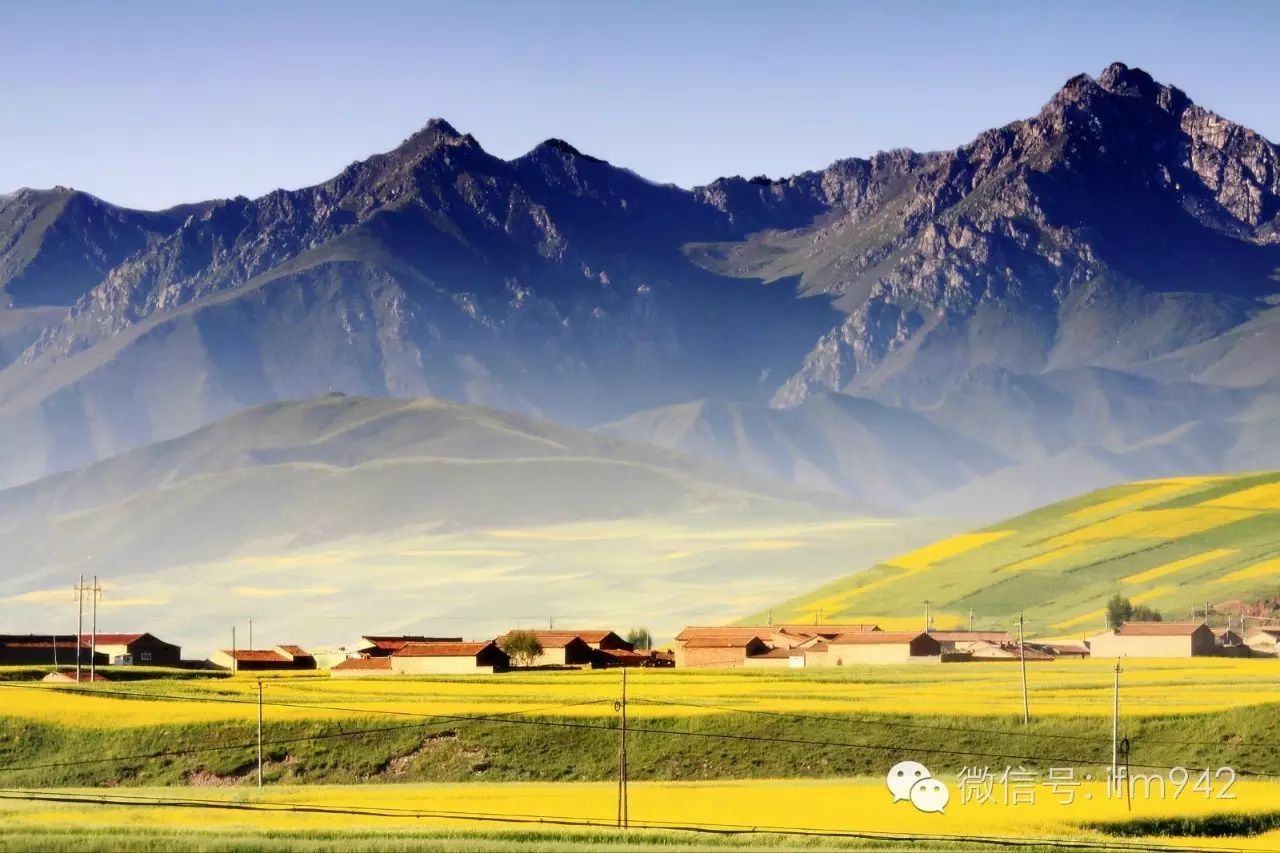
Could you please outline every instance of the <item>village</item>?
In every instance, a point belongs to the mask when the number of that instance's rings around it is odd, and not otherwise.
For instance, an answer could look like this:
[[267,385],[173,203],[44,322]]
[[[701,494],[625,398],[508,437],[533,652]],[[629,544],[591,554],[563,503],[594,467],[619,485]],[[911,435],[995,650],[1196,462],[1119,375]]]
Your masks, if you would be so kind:
[[1046,663],[1061,658],[1185,658],[1211,656],[1276,657],[1280,651],[1280,627],[1259,627],[1239,632],[1198,622],[1134,622],[1072,642],[1021,641],[1006,630],[973,630],[888,631],[875,624],[781,624],[757,626],[688,626],[667,647],[655,648],[646,630],[632,630],[626,637],[610,629],[572,630],[513,630],[495,638],[467,641],[463,637],[402,634],[369,634],[348,645],[305,648],[295,644],[219,649],[203,660],[184,659],[181,647],[149,632],[115,633],[0,635],[0,666],[50,667],[47,681],[109,680],[111,670],[128,667],[186,668],[235,673],[326,671],[334,678],[444,674],[490,674],[508,671],[632,667],[721,668],[819,668],[864,665],[988,663]]

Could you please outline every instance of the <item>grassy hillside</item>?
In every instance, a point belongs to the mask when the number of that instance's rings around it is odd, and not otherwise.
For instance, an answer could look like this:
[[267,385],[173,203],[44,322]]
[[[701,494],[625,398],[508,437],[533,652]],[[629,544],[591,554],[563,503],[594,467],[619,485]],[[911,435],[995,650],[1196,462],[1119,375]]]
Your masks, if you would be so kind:
[[1147,481],[1101,490],[918,549],[822,587],[772,610],[775,619],[811,619],[819,609],[826,621],[875,621],[907,627],[923,625],[924,600],[930,599],[936,627],[967,624],[971,609],[979,626],[1008,627],[1023,609],[1030,629],[1041,635],[1079,635],[1104,629],[1104,602],[1116,592],[1161,611],[1168,618],[1189,618],[1192,607],[1228,610],[1234,602],[1272,595],[1280,589],[1280,471],[1240,475]]
[[99,575],[107,588],[99,625],[102,630],[147,630],[171,638],[201,657],[216,643],[229,643],[230,625],[255,617],[261,641],[329,645],[351,642],[361,631],[408,630],[490,636],[515,625],[604,623],[673,632],[687,621],[725,620],[793,591],[796,566],[814,583],[937,536],[937,525],[884,518],[848,502],[754,479],[651,446],[493,410],[426,399],[373,399],[337,396],[253,408],[177,439],[149,446],[72,472],[0,492],[0,551],[6,558],[0,585],[0,624],[8,631],[70,630],[75,622],[65,591],[81,572]]

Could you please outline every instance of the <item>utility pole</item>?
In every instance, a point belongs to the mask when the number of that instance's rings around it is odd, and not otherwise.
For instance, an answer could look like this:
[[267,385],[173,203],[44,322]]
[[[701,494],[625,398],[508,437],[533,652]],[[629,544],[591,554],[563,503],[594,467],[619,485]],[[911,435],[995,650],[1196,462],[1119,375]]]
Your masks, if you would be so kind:
[[253,618],[247,619],[248,625],[248,649],[254,649],[253,630]]
[[554,630],[554,617],[549,615],[548,620],[548,631]]
[[1119,676],[1121,669],[1118,658],[1114,668],[1113,705],[1112,750],[1112,761],[1111,776],[1113,790],[1117,790],[1120,783],[1118,759],[1119,753],[1118,722],[1119,700]]
[[627,742],[627,669],[622,666],[622,689],[619,707],[621,715],[618,790],[617,826],[624,829],[628,827],[629,820],[628,795]]
[[969,631],[971,634],[974,630],[974,610],[971,608],[969,611]]
[[81,680],[82,659],[83,613],[84,578],[82,574],[76,587],[78,606],[78,613],[77,630],[75,638],[75,649],[76,659],[75,680],[78,685]]
[[257,787],[263,788],[263,682],[260,677],[257,682],[258,692],[257,743]]
[[96,574],[93,579],[92,596],[92,607],[90,655],[90,681],[93,682],[96,677],[96,640],[97,606],[98,600],[102,591],[98,583]]
[[925,607],[924,624],[924,632],[927,634],[930,630],[930,600],[926,599],[924,602]]
[[1024,614],[1020,612],[1019,621],[1019,642],[1023,707],[1024,725],[1030,723],[1028,690],[1026,664],[1025,651],[1024,628]]
[[237,650],[236,641],[236,626],[232,625],[232,640],[231,644],[232,648],[232,671],[233,675],[238,672]]

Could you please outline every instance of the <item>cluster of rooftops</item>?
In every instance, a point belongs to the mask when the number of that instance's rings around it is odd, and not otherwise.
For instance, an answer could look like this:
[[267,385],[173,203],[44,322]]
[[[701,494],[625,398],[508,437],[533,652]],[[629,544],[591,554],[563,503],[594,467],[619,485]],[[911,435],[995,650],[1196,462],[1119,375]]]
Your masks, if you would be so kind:
[[[665,652],[637,651],[635,645],[608,628],[581,631],[533,630],[508,633],[490,640],[466,641],[462,638],[401,634],[364,635],[354,648],[312,653],[306,658],[299,656],[297,647],[276,647],[277,658],[267,661],[244,650],[221,650],[209,658],[215,665],[232,670],[311,668],[326,668],[336,677],[427,673],[494,672],[512,668],[517,663],[527,667],[572,667],[671,666],[671,656]],[[518,662],[508,650],[510,638],[518,632],[536,638],[538,651],[524,655]]]
[[[1050,661],[1064,657],[1186,657],[1208,655],[1276,655],[1280,648],[1280,627],[1257,627],[1248,632],[1211,628],[1203,622],[1131,622],[1075,643],[1019,641],[1004,630],[883,631],[877,624],[783,624],[760,626],[692,626],[682,629],[668,650],[641,650],[610,629],[514,631],[486,641],[410,634],[364,635],[354,647],[309,650],[295,644],[217,650],[204,662],[183,661],[180,647],[146,632],[73,635],[0,635],[0,665],[106,666],[121,665],[181,666],[202,665],[233,671],[328,669],[334,677],[428,673],[497,672],[520,666],[546,668],[660,666],[695,667],[824,667],[871,663],[910,663],[1013,660]],[[516,652],[510,641],[517,632],[536,638],[535,653]]]
[[855,623],[851,624],[789,624],[735,627],[710,626],[686,628],[677,635],[674,653],[676,666],[818,667],[865,663],[907,663],[952,660],[1048,660],[1062,656],[1082,657],[1089,654],[1084,645],[1066,644],[1026,643],[1023,648],[1005,631],[976,630],[962,631],[884,631],[876,624]]
[[819,667],[866,663],[973,662],[1010,660],[1051,661],[1059,658],[1106,657],[1185,657],[1215,655],[1274,655],[1280,647],[1280,628],[1260,627],[1245,635],[1226,628],[1212,629],[1205,622],[1131,622],[1091,636],[1079,642],[1020,641],[1003,630],[975,630],[884,631],[876,624],[789,624],[735,627],[715,626],[685,628],[676,638],[674,656],[676,666]]

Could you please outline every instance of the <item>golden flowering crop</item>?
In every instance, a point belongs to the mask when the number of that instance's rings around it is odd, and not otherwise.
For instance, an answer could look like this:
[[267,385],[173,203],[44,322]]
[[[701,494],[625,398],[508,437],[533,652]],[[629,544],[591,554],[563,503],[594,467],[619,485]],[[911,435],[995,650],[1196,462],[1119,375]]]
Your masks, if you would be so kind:
[[[952,794],[943,814],[918,812],[909,802],[894,802],[883,780],[779,780],[711,782],[634,782],[629,786],[628,809],[634,831],[647,825],[735,825],[742,828],[879,833],[914,833],[957,837],[1105,839],[1082,825],[1089,822],[1269,812],[1280,808],[1280,783],[1248,780],[1236,783],[1232,800],[1213,799],[1187,790],[1180,796],[1137,796],[1131,802],[1108,796],[1103,782],[1082,780],[1068,789],[1047,783],[1044,768],[1030,787],[1030,802],[1012,803],[998,786],[990,802],[962,798],[956,768],[949,763],[933,771]],[[617,787],[609,783],[473,783],[469,784],[283,787],[200,791],[197,799],[265,805],[260,811],[163,806],[128,806],[0,802],[0,814],[8,827],[128,828],[139,825],[168,830],[351,832],[447,829],[462,833],[492,831],[496,825],[476,819],[480,815],[533,820],[500,825],[505,833],[573,833],[573,829],[537,825],[536,818],[612,823],[616,812]],[[1274,831],[1251,837],[1167,839],[1187,849],[1275,849],[1280,833]],[[129,795],[171,799],[197,796],[168,789],[132,789]],[[341,814],[336,809],[375,811],[383,816]],[[291,811],[298,806],[330,809],[327,813]],[[78,792],[111,797],[113,791]]]
[[1140,584],[1209,562],[1231,556],[1239,552],[1234,549],[1215,549],[1189,557],[1168,563],[1124,578],[1124,582],[1131,584]]
[[937,563],[971,550],[1000,540],[1012,534],[1012,530],[1002,530],[961,534],[924,547],[888,561],[888,565],[911,570],[920,570],[928,568]]
[[[630,670],[628,693],[636,702],[631,713],[638,717],[673,717],[743,710],[807,713],[906,713],[970,715],[1010,714],[1020,710],[1020,685],[1016,665],[949,664],[820,668],[808,670]],[[282,680],[267,682],[265,717],[270,722],[306,719],[376,719],[380,712],[459,716],[536,713],[555,716],[610,717],[621,686],[618,671],[399,678]],[[159,720],[174,724],[256,719],[256,680],[240,678],[210,682],[157,682],[154,689],[165,697],[111,696],[94,687],[73,691],[44,686],[2,689],[3,715],[69,725],[105,728],[153,725]],[[1280,664],[1266,659],[1197,658],[1181,660],[1130,660],[1126,665],[1124,715],[1146,715],[1215,710],[1280,701]],[[1029,665],[1032,707],[1035,714],[1109,715],[1111,660],[1063,660]],[[126,683],[109,689],[145,695],[145,689]]]
[[1069,517],[1074,520],[1081,521],[1097,519],[1139,506],[1167,499],[1186,492],[1192,484],[1179,481],[1159,481],[1116,498],[1092,504],[1070,513]]
[[1187,508],[1136,510],[1112,517],[1055,537],[1047,543],[1051,548],[1077,543],[1129,538],[1166,539],[1177,539],[1256,516],[1256,511],[1216,507],[1191,507]]
[[1263,561],[1245,568],[1235,571],[1216,579],[1214,583],[1219,584],[1244,580],[1252,580],[1280,574],[1280,558]]
[[1218,507],[1231,507],[1264,510],[1280,510],[1280,482],[1272,482],[1244,489],[1206,502],[1205,506]]

